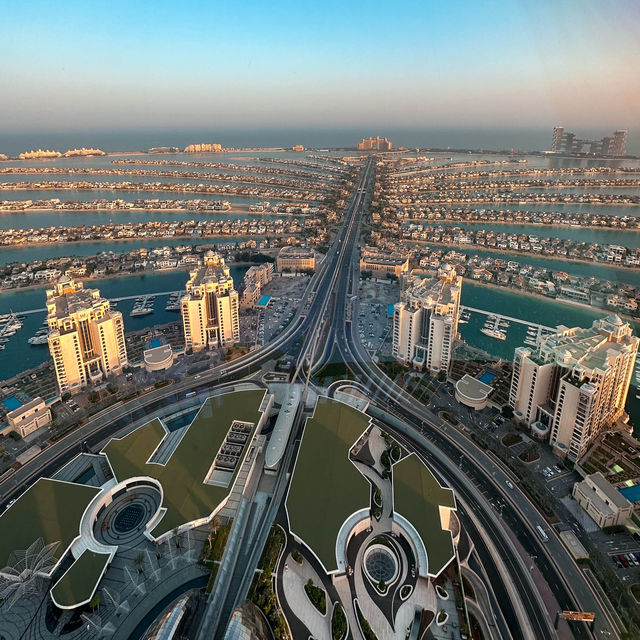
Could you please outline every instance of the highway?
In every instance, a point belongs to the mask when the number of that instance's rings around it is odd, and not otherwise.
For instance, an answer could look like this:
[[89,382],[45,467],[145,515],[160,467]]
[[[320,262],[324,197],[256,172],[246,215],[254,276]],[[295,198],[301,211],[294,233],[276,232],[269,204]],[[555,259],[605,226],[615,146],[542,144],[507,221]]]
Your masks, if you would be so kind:
[[362,196],[368,189],[373,176],[374,162],[370,159],[359,177],[345,215],[345,221],[322,265],[309,283],[305,296],[309,301],[294,317],[289,325],[280,336],[262,348],[235,360],[163,388],[143,395],[125,403],[119,403],[95,416],[84,425],[48,447],[34,459],[0,483],[0,510],[8,502],[17,497],[39,477],[52,475],[58,469],[82,451],[83,442],[90,448],[159,410],[184,400],[185,394],[192,391],[205,392],[215,385],[239,379],[258,369],[266,363],[280,357],[298,341],[315,334],[341,266],[344,254],[343,241],[353,226],[355,214],[360,213]]
[[[578,637],[617,636],[616,628],[610,619],[605,607],[595,595],[587,581],[558,538],[526,496],[518,488],[508,489],[506,483],[510,478],[496,462],[459,431],[445,423],[393,382],[377,367],[360,341],[351,319],[357,317],[357,290],[359,279],[359,264],[357,252],[358,230],[353,228],[344,250],[351,253],[350,260],[345,257],[335,296],[331,323],[322,355],[314,364],[315,369],[324,364],[336,345],[342,359],[366,390],[369,398],[383,404],[412,428],[403,438],[431,467],[442,471],[447,458],[456,464],[464,463],[463,469],[446,476],[446,480],[478,514],[491,502],[501,500],[504,504],[500,521],[494,515],[484,522],[500,546],[503,561],[509,566],[510,574],[527,609],[529,620],[538,637],[554,637],[550,617],[537,594],[537,589],[527,569],[522,570],[522,562],[503,525],[508,526],[530,556],[535,556],[537,565],[561,609],[591,611],[597,614],[593,632],[584,624],[572,623],[572,632]],[[485,505],[481,505],[467,490],[469,477],[483,491]],[[543,544],[535,534],[535,525],[542,525],[550,534],[548,544]],[[418,439],[422,433],[435,445],[430,452]]]
[[[268,345],[232,362],[106,410],[76,431],[46,449],[36,458],[0,484],[0,505],[15,497],[40,476],[52,474],[80,451],[84,441],[91,448],[164,407],[185,402],[186,392],[210,393],[212,386],[242,378],[290,350],[298,353],[296,377],[306,366],[315,369],[327,362],[335,348],[386,420],[398,423],[394,431],[406,448],[415,451],[460,497],[462,520],[477,548],[514,638],[525,638],[527,625],[535,638],[555,638],[551,620],[528,570],[509,536],[508,528],[518,539],[528,554],[537,556],[536,564],[561,608],[596,612],[595,636],[606,633],[615,638],[617,634],[602,605],[559,540],[524,494],[517,489],[506,489],[507,475],[501,466],[460,432],[447,424],[390,381],[375,364],[360,342],[350,317],[357,317],[357,295],[359,272],[357,249],[362,219],[367,210],[374,177],[375,159],[370,157],[361,172],[346,210],[344,223],[306,291],[306,302],[283,333]],[[241,561],[234,571],[234,583],[242,584],[244,588],[260,553],[253,547],[240,555]],[[478,526],[491,534],[491,542],[500,554],[499,562],[481,538]],[[535,525],[542,523],[550,534],[549,544],[542,544],[534,532]],[[282,484],[278,482],[277,500],[269,508],[265,522],[271,520],[282,494]],[[585,625],[572,626],[575,637],[594,637]],[[491,504],[503,503],[500,519]],[[527,620],[523,620],[520,602],[526,612]],[[509,580],[502,575],[505,567]],[[283,474],[289,465],[283,464]]]

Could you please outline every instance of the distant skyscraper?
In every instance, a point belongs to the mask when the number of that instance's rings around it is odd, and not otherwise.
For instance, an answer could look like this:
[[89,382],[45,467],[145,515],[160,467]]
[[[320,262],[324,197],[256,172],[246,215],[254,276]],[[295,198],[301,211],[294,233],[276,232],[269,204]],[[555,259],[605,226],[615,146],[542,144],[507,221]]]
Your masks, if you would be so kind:
[[573,460],[579,459],[592,441],[602,430],[622,417],[637,353],[639,339],[632,335],[631,327],[615,314],[594,322],[590,329],[558,327],[557,333],[539,340],[536,349],[520,347],[515,350],[513,374],[509,401],[517,417],[529,425],[538,424],[537,433],[549,430],[551,443],[557,451]]
[[84,289],[81,282],[76,283],[73,279],[64,276],[59,279],[54,288],[46,291],[47,320],[50,332],[48,342],[56,373],[60,393],[78,391],[88,384],[98,382],[111,373],[118,374],[128,363],[124,334],[124,326],[121,312],[110,310],[110,301],[101,297],[98,289]]
[[614,134],[613,140],[612,144],[611,155],[621,156],[626,155],[626,140],[628,132],[627,130],[617,130]]
[[418,369],[426,369],[432,373],[449,372],[454,341],[457,336],[462,279],[452,267],[446,267],[439,272],[437,277],[424,279],[417,276],[410,278],[401,296],[401,302],[394,304],[394,319],[392,352],[395,358]]
[[572,154],[589,153],[599,155],[609,155],[620,156],[626,154],[626,137],[628,132],[625,130],[618,130],[611,136],[604,137],[598,140],[582,139],[577,138],[574,133],[565,131],[562,126],[555,126],[553,134],[552,151],[558,153],[567,153]]
[[205,254],[204,265],[190,272],[190,278],[186,285],[186,294],[181,300],[181,308],[185,337],[185,346],[196,351],[206,348],[225,347],[237,342],[240,336],[238,311],[239,305],[238,294],[234,287],[229,268],[221,256],[210,251]]

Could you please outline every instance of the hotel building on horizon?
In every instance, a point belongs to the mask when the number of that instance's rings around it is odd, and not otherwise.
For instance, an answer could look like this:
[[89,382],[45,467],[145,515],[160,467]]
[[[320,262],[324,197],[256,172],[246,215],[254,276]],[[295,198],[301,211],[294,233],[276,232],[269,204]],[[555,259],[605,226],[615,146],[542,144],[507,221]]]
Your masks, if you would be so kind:
[[393,342],[392,353],[397,360],[420,370],[425,369],[434,374],[441,372],[449,373],[451,365],[454,342],[458,334],[459,309],[462,285],[462,279],[451,266],[446,266],[433,278],[409,277],[401,295],[401,301],[394,305]]
[[53,361],[60,393],[79,391],[90,383],[99,382],[111,374],[119,374],[128,363],[122,314],[118,311],[111,311],[109,300],[102,298],[98,289],[84,289],[82,282],[76,282],[68,276],[63,276],[55,283],[54,288],[46,291],[47,322],[49,329],[48,344]]
[[190,277],[186,285],[186,295],[182,297],[180,302],[185,338],[185,348],[197,351],[207,348],[226,347],[238,341],[240,337],[239,320],[239,297],[230,274],[230,270],[221,256],[209,250],[205,255],[203,265],[190,272]]
[[552,152],[557,153],[569,153],[573,154],[588,153],[599,155],[603,155],[622,156],[626,155],[626,141],[628,130],[618,130],[614,132],[612,136],[608,136],[604,137],[599,140],[579,139],[574,133],[566,131],[563,126],[556,126],[553,133]]
[[390,151],[392,150],[392,145],[391,141],[386,138],[382,138],[378,136],[374,138],[372,137],[367,138],[363,138],[361,142],[357,146],[357,150],[367,150]]
[[539,339],[535,349],[518,347],[515,352],[509,402],[517,418],[531,427],[533,433],[542,438],[549,437],[555,452],[574,461],[580,460],[595,437],[603,430],[624,417],[624,409],[638,350],[639,338],[633,335],[631,327],[615,314],[593,322],[589,329],[559,326],[556,333]]

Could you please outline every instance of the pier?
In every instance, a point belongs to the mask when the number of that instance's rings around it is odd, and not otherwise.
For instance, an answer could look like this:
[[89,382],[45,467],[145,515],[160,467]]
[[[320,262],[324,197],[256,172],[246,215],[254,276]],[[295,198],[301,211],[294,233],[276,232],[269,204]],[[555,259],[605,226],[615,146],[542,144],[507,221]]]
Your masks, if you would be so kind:
[[[164,296],[168,296],[174,293],[183,294],[184,290],[178,291],[169,291],[159,292],[148,294],[139,294],[115,298],[109,298],[110,302],[118,302],[128,300],[134,300],[144,295]],[[39,309],[25,310],[15,311],[16,315],[28,315],[46,312],[46,308],[37,308]]]
[[482,314],[489,316],[493,316],[497,318],[506,320],[537,328],[539,330],[555,330],[555,328],[520,319],[497,313],[461,305],[460,310],[465,311]]
[[479,309],[466,306],[460,305],[460,310],[486,315],[487,317],[492,316],[496,318],[496,327],[501,320],[522,324],[536,329],[536,335],[525,338],[524,343],[529,346],[534,346],[543,333],[544,332],[554,332],[555,328],[509,316],[497,313]]

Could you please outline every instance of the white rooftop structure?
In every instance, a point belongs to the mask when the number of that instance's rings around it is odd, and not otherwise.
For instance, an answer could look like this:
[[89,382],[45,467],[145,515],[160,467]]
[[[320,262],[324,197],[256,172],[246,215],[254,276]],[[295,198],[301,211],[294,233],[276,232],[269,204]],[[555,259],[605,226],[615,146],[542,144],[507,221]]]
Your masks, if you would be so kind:
[[[280,410],[273,430],[270,437],[265,456],[265,469],[270,470],[275,470],[281,459],[285,451],[286,447],[302,395],[302,385],[297,384],[276,385],[285,388]],[[280,395],[277,389],[273,391],[278,397]]]

